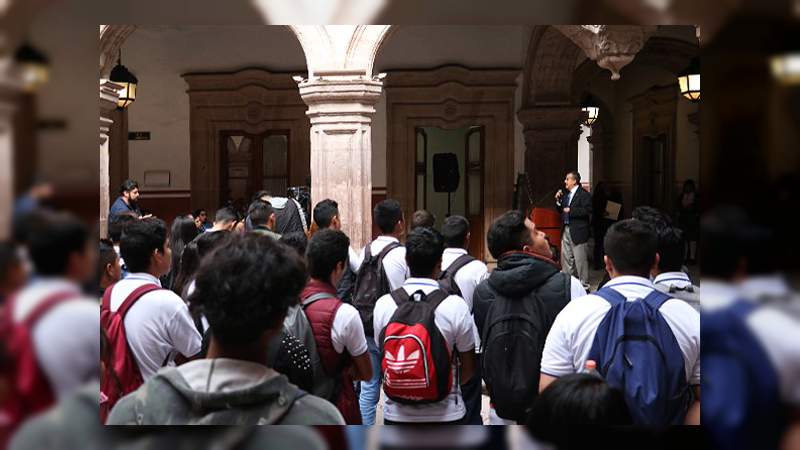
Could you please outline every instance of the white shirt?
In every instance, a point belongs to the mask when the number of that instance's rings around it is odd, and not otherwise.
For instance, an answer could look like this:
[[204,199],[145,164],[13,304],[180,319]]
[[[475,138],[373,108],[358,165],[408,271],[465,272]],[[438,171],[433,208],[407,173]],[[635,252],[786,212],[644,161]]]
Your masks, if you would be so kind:
[[683,289],[692,285],[691,279],[689,277],[686,273],[678,271],[679,272],[666,272],[658,274],[653,280],[653,284],[658,285],[662,285],[666,287],[670,287],[673,286],[679,289]]
[[[143,295],[130,309],[125,317],[124,324],[127,341],[145,381],[154,375],[163,365],[173,363],[177,351],[188,358],[200,352],[202,339],[183,300],[176,294],[168,290],[158,290]],[[161,286],[159,279],[147,273],[133,273],[113,286],[110,301],[110,311],[116,311],[131,292],[145,284],[154,284]]]
[[[576,184],[573,188],[569,190],[569,193],[567,197],[562,196],[562,198],[558,200],[558,204],[563,206],[564,207],[568,207],[571,203],[575,196],[576,191],[577,191],[580,186],[581,185]],[[566,205],[565,203],[566,200]]]
[[[800,346],[796,343],[800,342],[800,318],[789,316],[786,312],[771,306],[765,305],[758,308],[749,315],[746,322],[748,328],[762,345],[779,379],[781,398],[787,403],[796,407],[800,407]],[[729,306],[738,299],[756,301],[749,294],[752,289],[762,282],[750,279],[736,286],[716,281],[703,281],[700,291],[704,311],[712,311]]]
[[[546,340],[542,357],[541,372],[548,375],[558,377],[582,371],[592,346],[597,329],[611,307],[609,303],[601,297],[592,294],[570,301],[556,318]],[[677,299],[670,299],[663,304],[659,311],[674,334],[683,356],[687,381],[692,385],[700,385],[700,314],[685,302]],[[605,286],[616,290],[630,301],[646,297],[654,290],[654,286],[649,279],[633,276],[620,276],[609,281]]]
[[363,354],[367,351],[367,343],[363,326],[359,313],[351,304],[343,303],[338,309],[334,318],[331,329],[331,339],[335,352],[342,354],[346,348],[350,356],[359,356]]
[[[450,395],[440,402],[422,405],[411,405],[397,404],[387,397],[384,408],[384,417],[392,421],[403,422],[446,422],[460,420],[466,412],[458,381],[455,375],[456,368],[453,364],[453,385]],[[449,348],[454,348],[459,352],[464,353],[473,351],[475,347],[472,318],[464,300],[460,297],[451,295],[441,302],[435,311],[434,322],[444,338]],[[380,347],[380,333],[388,324],[398,306],[388,293],[376,302],[373,319],[375,342]],[[410,278],[402,286],[410,296],[419,289],[428,294],[440,287],[434,279]]]
[[89,382],[99,377],[98,363],[100,355],[100,343],[98,337],[100,317],[97,299],[91,299],[83,295],[78,285],[63,278],[41,278],[37,279],[24,288],[17,294],[13,314],[13,320],[18,323],[25,319],[37,306],[49,296],[58,292],[67,292],[74,293],[75,300],[70,299],[53,307],[38,319],[32,329],[32,340],[37,359],[57,398],[61,398]]
[[[476,288],[479,283],[488,278],[489,275],[487,267],[482,261],[476,259],[463,266],[456,274],[454,279],[461,292],[463,300],[465,301],[470,311],[473,311],[473,295]],[[441,270],[444,271],[459,257],[468,253],[466,249],[458,248],[446,248],[442,254]],[[480,340],[477,327],[474,321],[474,314],[473,317],[473,335],[475,342],[476,349],[480,349]]]
[[[387,253],[382,262],[382,265],[388,280],[390,286],[390,290],[394,290],[402,286],[409,274],[405,258],[406,254],[406,250],[404,246],[400,246]],[[374,256],[378,255],[387,245],[393,242],[399,243],[399,239],[389,236],[380,236],[370,243],[370,254]],[[363,261],[365,252],[363,251],[359,254],[356,252],[350,253],[351,261],[351,265],[355,267],[356,273]],[[357,262],[353,263],[353,255]]]

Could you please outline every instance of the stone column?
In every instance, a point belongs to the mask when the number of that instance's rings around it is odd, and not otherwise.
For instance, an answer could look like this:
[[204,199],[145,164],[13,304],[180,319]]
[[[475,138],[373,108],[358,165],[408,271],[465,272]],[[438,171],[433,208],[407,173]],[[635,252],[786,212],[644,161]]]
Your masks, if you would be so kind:
[[578,140],[581,133],[580,122],[585,114],[578,107],[568,106],[554,106],[552,107],[532,107],[518,111],[518,117],[523,126],[525,141],[525,168],[530,186],[530,191],[534,207],[554,207],[554,197],[556,190],[563,186],[563,182],[566,172],[577,169]]
[[354,248],[362,248],[371,238],[371,149],[371,120],[375,112],[374,105],[379,99],[382,87],[382,77],[364,77],[364,70],[352,71],[341,70],[337,72],[331,71],[324,73],[318,72],[310,79],[294,78],[298,83],[301,97],[309,107],[307,114],[310,120],[310,152],[311,198],[313,204],[329,197],[338,202],[343,231],[347,234]]
[[99,215],[100,235],[103,239],[107,237],[107,231],[108,215],[110,207],[109,182],[109,132],[112,122],[111,116],[117,105],[118,91],[123,87],[108,81],[100,83],[99,92],[100,120],[99,121],[99,152],[100,208]]
[[[14,142],[13,138],[14,130],[13,123],[16,99],[21,89],[18,79],[14,76],[11,58],[3,55],[0,59],[0,241],[10,238],[14,198]],[[0,35],[0,51],[3,50],[3,40],[4,36]]]

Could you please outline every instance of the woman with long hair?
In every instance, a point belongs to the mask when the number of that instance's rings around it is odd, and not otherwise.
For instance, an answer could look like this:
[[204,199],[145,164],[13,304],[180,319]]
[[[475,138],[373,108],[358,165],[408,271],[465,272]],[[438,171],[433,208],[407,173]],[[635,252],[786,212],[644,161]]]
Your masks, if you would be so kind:
[[162,278],[162,285],[171,289],[180,270],[182,255],[187,244],[200,234],[193,217],[188,215],[182,215],[176,217],[173,222],[170,230],[169,245],[172,253],[171,266],[170,272]]

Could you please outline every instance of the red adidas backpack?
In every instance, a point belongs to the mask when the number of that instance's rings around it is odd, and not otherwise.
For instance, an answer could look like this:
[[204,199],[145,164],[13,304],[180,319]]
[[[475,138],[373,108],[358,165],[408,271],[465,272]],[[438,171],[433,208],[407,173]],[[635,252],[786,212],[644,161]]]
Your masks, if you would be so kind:
[[398,307],[387,325],[381,332],[380,339],[382,354],[381,367],[384,379],[384,392],[391,400],[405,404],[422,404],[439,402],[448,396],[453,386],[453,376],[451,364],[451,353],[444,338],[435,323],[435,310],[449,295],[438,288],[427,295],[420,290],[412,294],[415,299],[411,299],[403,287],[390,293]]
[[77,298],[78,294],[73,291],[60,291],[50,295],[43,300],[20,322],[14,322],[13,317],[17,297],[13,297],[8,300],[0,318],[0,338],[5,347],[3,358],[5,359],[0,370],[0,378],[6,382],[8,387],[7,393],[0,407],[0,428],[4,437],[16,428],[27,417],[47,409],[55,403],[55,396],[49,381],[39,365],[32,336],[34,327],[39,319],[58,305],[66,301]]
[[102,369],[100,392],[100,415],[101,423],[105,423],[109,413],[118,400],[125,395],[135,390],[143,384],[143,378],[128,344],[124,327],[124,319],[131,306],[145,294],[162,288],[154,284],[146,284],[134,289],[116,311],[112,312],[110,308],[111,293],[115,285],[109,286],[104,293],[101,306],[101,330],[106,340],[106,347],[101,355]]

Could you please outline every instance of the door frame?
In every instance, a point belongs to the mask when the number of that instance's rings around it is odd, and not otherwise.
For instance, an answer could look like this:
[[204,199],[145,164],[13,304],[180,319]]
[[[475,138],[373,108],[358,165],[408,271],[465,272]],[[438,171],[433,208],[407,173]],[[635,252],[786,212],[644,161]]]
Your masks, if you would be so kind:
[[[451,65],[428,70],[388,70],[385,87],[387,107],[387,196],[401,202],[406,217],[410,217],[416,202],[416,127],[435,127],[449,129],[482,126],[484,130],[483,203],[483,230],[488,230],[491,222],[511,208],[515,178],[514,173],[514,151],[515,95],[520,69],[474,69]],[[484,236],[471,236],[483,242],[481,255],[473,255],[490,263],[495,262],[488,251]]]
[[182,75],[187,84],[190,107],[190,158],[191,208],[214,210],[220,205],[222,181],[221,174],[222,159],[220,137],[220,130],[239,130],[249,134],[262,134],[270,130],[289,130],[289,167],[288,182],[290,186],[304,185],[310,174],[310,123],[306,114],[307,108],[300,95],[291,73],[277,73],[259,69],[247,69],[230,73],[195,73]]
[[[227,153],[227,148],[226,141],[228,137],[236,135],[242,135],[253,139],[255,151],[251,165],[255,170],[250,173],[250,182],[255,182],[264,178],[263,169],[263,139],[269,136],[279,135],[286,136],[287,142],[287,159],[286,161],[287,187],[291,186],[290,180],[292,167],[290,151],[291,147],[291,130],[287,129],[276,129],[270,128],[260,133],[252,133],[242,130],[218,130],[219,166],[219,177],[220,182],[219,191],[218,204],[223,205],[227,200],[224,198],[227,187],[228,176]],[[272,192],[272,195],[284,197],[285,193]],[[262,189],[256,187],[254,193]]]

